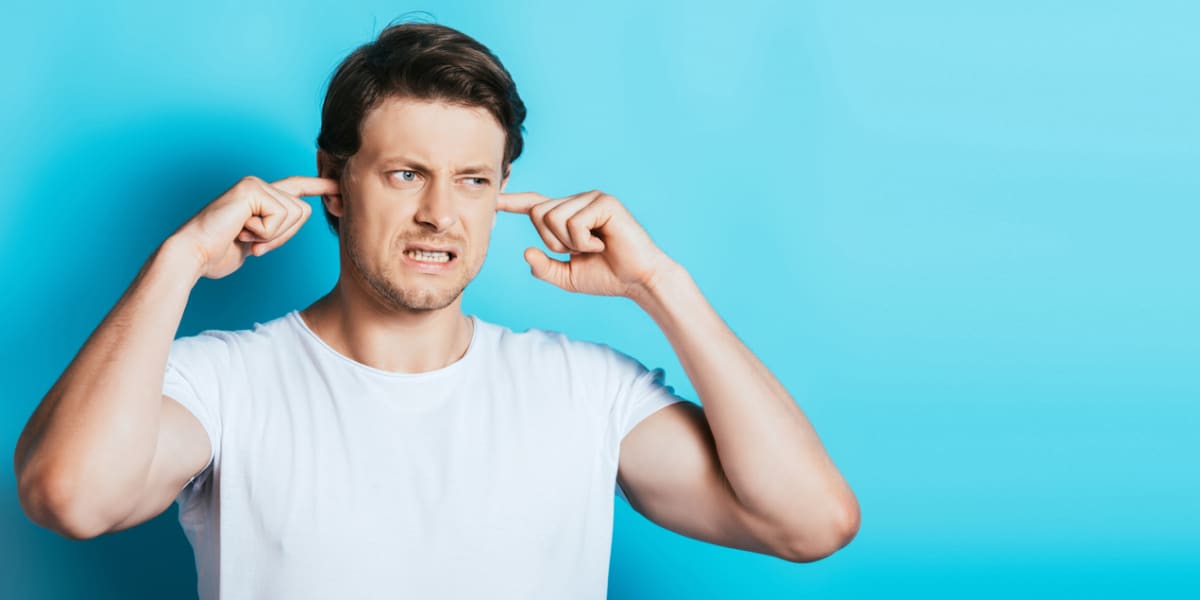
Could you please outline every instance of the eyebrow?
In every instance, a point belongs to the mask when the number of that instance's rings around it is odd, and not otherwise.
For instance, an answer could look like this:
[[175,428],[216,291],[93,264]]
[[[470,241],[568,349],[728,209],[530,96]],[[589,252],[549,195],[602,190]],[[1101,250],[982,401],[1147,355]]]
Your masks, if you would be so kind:
[[[428,172],[433,170],[418,161],[403,157],[389,157],[380,162],[386,167],[389,166],[406,165],[420,171]],[[485,164],[475,164],[461,167],[456,170],[456,174],[483,174],[492,175],[496,173],[497,169]]]

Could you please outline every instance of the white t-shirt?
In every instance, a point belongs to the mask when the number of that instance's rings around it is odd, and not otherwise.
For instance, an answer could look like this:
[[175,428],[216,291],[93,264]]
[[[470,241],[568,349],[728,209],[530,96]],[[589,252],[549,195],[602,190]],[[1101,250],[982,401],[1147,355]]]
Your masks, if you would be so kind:
[[680,399],[655,371],[610,347],[535,329],[520,333],[473,317],[474,332],[465,356],[443,369],[417,374],[392,373],[360,364],[327,346],[294,311],[249,330],[205,332],[173,341],[162,392],[191,410],[207,430],[214,450],[211,463],[178,494],[179,519],[195,553],[201,599],[276,598],[548,598],[605,598],[607,587],[614,503],[620,441],[641,419]]

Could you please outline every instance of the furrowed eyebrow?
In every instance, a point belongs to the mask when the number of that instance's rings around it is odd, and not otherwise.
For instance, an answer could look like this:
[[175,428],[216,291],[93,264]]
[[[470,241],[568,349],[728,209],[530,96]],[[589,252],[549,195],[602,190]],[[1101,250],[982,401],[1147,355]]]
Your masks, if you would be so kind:
[[471,166],[464,167],[457,172],[460,174],[473,174],[492,175],[496,172],[492,167],[484,165],[477,165]]
[[[397,157],[387,159],[383,161],[385,168],[391,168],[401,166],[407,166],[419,171],[428,172],[433,170],[423,164],[414,160],[401,157]],[[486,165],[480,165],[470,165],[457,169],[456,174],[467,174],[494,175],[496,171],[493,167]]]

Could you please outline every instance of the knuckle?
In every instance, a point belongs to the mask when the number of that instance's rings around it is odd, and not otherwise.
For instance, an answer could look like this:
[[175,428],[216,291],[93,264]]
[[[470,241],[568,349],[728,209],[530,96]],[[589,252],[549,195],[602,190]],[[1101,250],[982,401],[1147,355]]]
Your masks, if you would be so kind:
[[246,198],[261,193],[261,187],[260,180],[253,176],[246,176],[239,180],[233,188],[234,193],[239,197]]

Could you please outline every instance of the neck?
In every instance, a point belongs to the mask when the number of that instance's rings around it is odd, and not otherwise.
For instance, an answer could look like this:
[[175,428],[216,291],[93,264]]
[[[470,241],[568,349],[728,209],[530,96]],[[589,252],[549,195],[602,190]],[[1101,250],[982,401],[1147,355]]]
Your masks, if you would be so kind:
[[389,309],[352,294],[346,294],[341,281],[332,291],[302,311],[301,315],[310,329],[334,350],[359,363],[388,372],[419,373],[440,369],[457,361],[466,353],[473,331],[472,322],[461,311],[461,296],[445,308],[425,311]]

